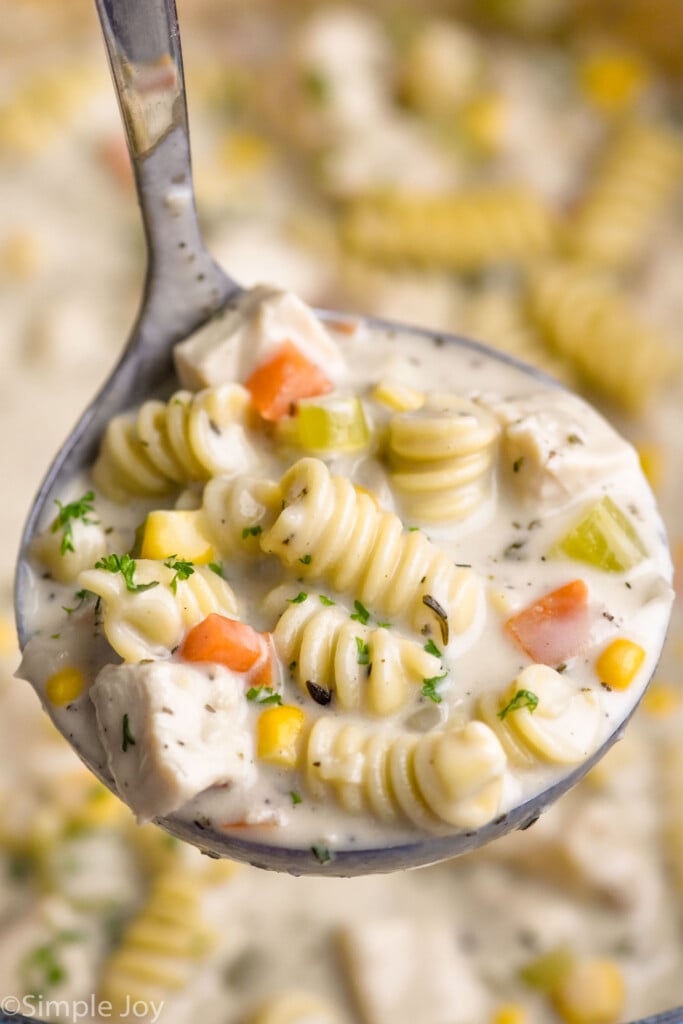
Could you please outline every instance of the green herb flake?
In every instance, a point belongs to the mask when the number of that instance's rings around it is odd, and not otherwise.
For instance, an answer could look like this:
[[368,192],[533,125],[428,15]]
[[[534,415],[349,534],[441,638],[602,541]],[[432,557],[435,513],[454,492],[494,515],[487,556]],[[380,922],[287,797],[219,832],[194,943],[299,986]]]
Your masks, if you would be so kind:
[[307,592],[300,592],[296,597],[288,599],[288,603],[298,604],[302,603],[307,600],[308,596]]
[[498,712],[498,717],[502,720],[510,713],[525,707],[528,708],[531,714],[538,707],[539,699],[537,695],[531,691],[524,689],[520,689],[515,694],[511,700],[502,710]]
[[208,569],[221,578],[225,578],[222,564],[213,562],[208,562]]
[[282,699],[280,694],[275,692],[272,687],[266,686],[260,686],[256,687],[252,687],[247,690],[246,697],[248,701],[263,705],[282,705]]
[[120,572],[125,580],[126,588],[129,592],[142,592],[158,586],[158,581],[153,581],[146,584],[135,584],[134,577],[136,566],[135,560],[128,554],[121,555],[113,554],[100,559],[95,564],[95,568],[103,569],[112,573]]
[[123,715],[122,722],[122,751],[127,752],[128,748],[135,745],[136,741],[131,732],[130,729],[129,715],[127,713]]
[[361,665],[369,665],[370,661],[370,652],[368,643],[364,642],[361,637],[355,636],[355,640],[357,648],[357,662]]
[[74,552],[73,537],[73,522],[79,520],[88,525],[98,522],[87,517],[94,512],[93,503],[95,496],[93,491],[89,491],[79,499],[65,505],[58,500],[54,500],[59,511],[51,526],[51,532],[56,533],[59,529],[63,530],[60,548],[60,552],[63,556],[68,552]]
[[318,863],[323,864],[330,862],[333,858],[333,855],[329,848],[321,844],[315,844],[311,846],[311,851]]
[[251,536],[259,536],[262,532],[262,527],[259,525],[255,525],[250,527],[243,527],[241,534],[243,540]]
[[442,675],[425,679],[423,680],[423,684],[421,690],[421,695],[426,698],[437,704],[442,703],[442,697],[437,688],[437,684],[447,676],[447,673],[443,673]]
[[173,593],[177,594],[177,584],[179,580],[182,581],[187,580],[195,571],[193,563],[189,561],[181,560],[177,560],[177,555],[171,555],[163,564],[175,573],[169,584]]
[[322,72],[312,67],[305,70],[302,75],[301,82],[303,88],[308,97],[317,104],[323,104],[329,99],[330,89],[330,84],[328,80]]
[[302,798],[300,794],[295,790],[290,791],[290,796],[293,806],[295,806],[302,803]]
[[351,619],[359,622],[363,625],[367,625],[370,617],[370,613],[359,600],[354,600],[354,607],[355,611],[350,616]]
[[318,594],[320,603],[324,606],[332,606],[336,604],[336,602],[327,596],[323,594]]
[[305,565],[310,565],[312,561],[312,556],[309,552],[299,559],[299,562]]
[[428,653],[438,658],[442,658],[442,653],[431,638],[430,638],[424,646],[424,650]]

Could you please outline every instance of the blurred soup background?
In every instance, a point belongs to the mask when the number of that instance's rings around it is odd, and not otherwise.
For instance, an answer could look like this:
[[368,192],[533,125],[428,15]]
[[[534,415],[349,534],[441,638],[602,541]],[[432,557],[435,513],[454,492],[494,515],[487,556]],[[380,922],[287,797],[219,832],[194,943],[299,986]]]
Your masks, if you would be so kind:
[[[219,1024],[616,1024],[683,1003],[683,619],[679,600],[661,667],[625,738],[585,782],[534,826],[466,858],[407,875],[354,880],[292,879],[206,859],[150,826],[137,829],[128,810],[93,780],[49,724],[28,686],[11,679],[18,661],[11,602],[12,573],[23,517],[52,455],[120,352],[140,298],[144,252],[128,161],[95,13],[88,0],[17,0],[5,8],[0,33],[0,407],[2,414],[0,529],[0,1005],[53,1020],[76,1000],[90,1000],[90,1018],[157,1020]],[[633,441],[661,503],[678,569],[682,567],[683,236],[681,98],[683,7],[678,0],[491,0],[413,4],[179,0],[199,208],[211,249],[242,284],[277,281],[314,303],[381,315],[477,337],[542,367],[593,400]]]

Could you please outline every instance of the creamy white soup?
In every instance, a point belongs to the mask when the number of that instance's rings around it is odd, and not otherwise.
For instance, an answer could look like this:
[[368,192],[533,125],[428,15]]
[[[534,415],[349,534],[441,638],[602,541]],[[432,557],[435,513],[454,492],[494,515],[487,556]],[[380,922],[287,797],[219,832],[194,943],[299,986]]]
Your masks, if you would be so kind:
[[479,829],[590,760],[626,719],[654,673],[672,603],[671,566],[664,530],[634,449],[582,399],[478,346],[352,321],[321,321],[291,293],[263,286],[244,292],[234,306],[176,348],[174,387],[110,421],[89,474],[70,482],[32,546],[31,634],[21,668],[59,729],[112,784],[141,822],[166,818],[266,843],[310,850],[311,857],[326,862],[340,849],[381,847],[425,835]]

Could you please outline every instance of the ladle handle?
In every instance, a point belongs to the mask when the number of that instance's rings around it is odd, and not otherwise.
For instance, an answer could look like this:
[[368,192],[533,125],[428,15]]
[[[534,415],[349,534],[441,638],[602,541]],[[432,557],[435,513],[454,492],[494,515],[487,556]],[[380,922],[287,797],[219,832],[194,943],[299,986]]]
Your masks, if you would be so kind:
[[215,264],[201,237],[194,196],[182,58],[175,0],[95,0],[102,28],[133,166],[148,250],[148,264],[144,301],[136,335],[144,334],[146,323],[152,324],[152,333],[180,339],[215,311],[238,286]]

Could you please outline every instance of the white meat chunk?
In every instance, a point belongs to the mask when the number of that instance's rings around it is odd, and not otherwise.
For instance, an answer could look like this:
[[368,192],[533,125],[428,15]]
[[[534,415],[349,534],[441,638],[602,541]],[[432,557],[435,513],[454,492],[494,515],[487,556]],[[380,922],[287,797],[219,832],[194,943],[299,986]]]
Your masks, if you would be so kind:
[[242,680],[226,668],[214,665],[198,666],[166,661],[154,661],[135,664],[107,665],[98,675],[90,691],[95,708],[99,733],[119,794],[135,813],[139,823],[173,812],[202,791],[215,784],[248,786],[256,779],[252,739],[246,725],[247,707]]
[[509,479],[522,500],[540,513],[563,507],[594,486],[624,471],[632,473],[637,469],[638,459],[636,452],[608,423],[604,418],[579,398],[558,389],[556,393],[543,392],[517,399],[487,403],[503,425],[502,454]]
[[349,973],[349,978],[364,1024],[479,1024],[488,1017],[488,1001],[481,982],[465,955],[457,946],[452,921],[437,919],[422,920],[392,917],[347,924],[341,935],[342,948]]
[[174,355],[176,369],[182,386],[191,390],[217,386],[230,381],[245,381],[257,366],[267,361],[281,344],[288,341],[295,345],[310,361],[320,366],[331,380],[338,381],[343,375],[344,361],[339,349],[313,311],[293,293],[265,285],[258,285],[241,296],[236,306],[221,313],[180,344],[175,346]]

